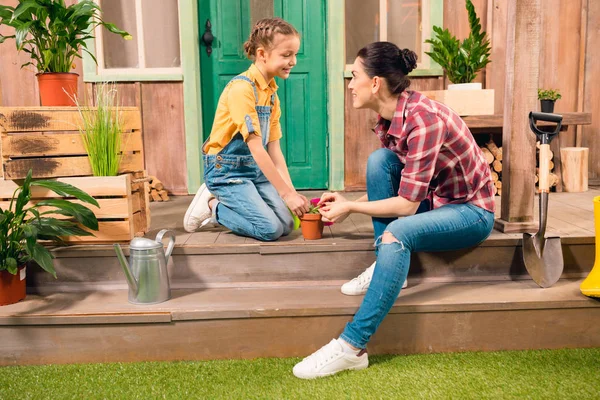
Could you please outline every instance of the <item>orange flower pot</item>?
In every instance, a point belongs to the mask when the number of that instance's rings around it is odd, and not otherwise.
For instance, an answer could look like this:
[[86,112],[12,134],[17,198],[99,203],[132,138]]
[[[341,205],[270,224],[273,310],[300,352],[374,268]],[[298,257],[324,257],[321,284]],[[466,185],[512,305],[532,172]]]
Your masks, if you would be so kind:
[[78,79],[79,75],[75,73],[41,73],[36,75],[38,80],[41,102],[41,106],[75,106],[73,99],[77,97],[78,89]]
[[304,214],[301,218],[301,227],[302,233],[304,238],[308,240],[314,240],[322,238],[323,227],[324,227],[321,214]]
[[18,269],[17,275],[11,275],[7,270],[0,271],[0,306],[5,305],[13,304],[25,298],[26,294],[26,270],[24,265]]

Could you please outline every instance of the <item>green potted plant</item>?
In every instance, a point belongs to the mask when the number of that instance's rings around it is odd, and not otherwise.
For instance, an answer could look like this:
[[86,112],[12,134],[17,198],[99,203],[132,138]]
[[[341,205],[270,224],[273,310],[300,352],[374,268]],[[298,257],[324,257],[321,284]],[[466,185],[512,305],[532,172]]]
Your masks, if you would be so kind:
[[314,240],[322,238],[322,235],[324,226],[321,215],[319,211],[320,206],[313,204],[309,204],[309,211],[303,215],[300,219],[301,223],[301,229],[303,237],[307,240]]
[[103,21],[100,7],[91,0],[82,0],[67,7],[64,0],[19,0],[19,4],[15,7],[0,5],[0,24],[12,27],[16,32],[12,35],[6,36],[0,35],[0,44],[9,38],[14,38],[18,50],[29,54],[32,60],[21,67],[32,65],[36,66],[42,106],[67,106],[74,105],[71,99],[77,96],[77,84],[78,74],[70,72],[74,67],[74,57],[81,58],[81,50],[89,53],[95,61],[94,57],[87,49],[86,40],[91,39],[94,28],[100,25],[126,39],[132,38],[128,33],[119,29],[114,25]]
[[25,266],[28,261],[34,261],[42,268],[56,277],[52,255],[38,240],[50,240],[61,243],[61,237],[68,236],[94,236],[91,232],[82,228],[80,224],[92,230],[98,230],[98,220],[91,210],[82,204],[76,203],[63,199],[45,199],[34,204],[30,201],[32,197],[32,188],[37,187],[51,190],[60,196],[73,197],[81,201],[98,207],[97,201],[86,193],[71,185],[57,181],[47,180],[32,181],[31,169],[22,184],[15,189],[8,207],[0,210],[0,305],[12,304],[25,298],[26,289],[25,284]]
[[94,176],[117,176],[122,156],[121,147],[123,126],[123,120],[117,97],[117,91],[114,85],[103,83],[95,87],[96,93],[94,101],[95,107],[83,106],[76,102],[82,123],[79,128],[92,170]]
[[466,0],[466,7],[468,15],[470,30],[469,36],[461,42],[446,29],[436,26],[432,27],[436,36],[424,42],[431,45],[431,51],[426,53],[443,68],[449,80],[454,84],[463,86],[448,85],[448,89],[470,89],[477,88],[481,89],[481,84],[472,84],[468,86],[463,85],[468,84],[474,80],[478,72],[490,62],[489,55],[490,57],[491,47],[485,31],[481,32],[481,27],[480,20],[477,16],[474,6],[471,0]]
[[548,113],[553,113],[554,109],[555,102],[562,97],[558,89],[538,89],[538,98],[541,103],[541,111]]

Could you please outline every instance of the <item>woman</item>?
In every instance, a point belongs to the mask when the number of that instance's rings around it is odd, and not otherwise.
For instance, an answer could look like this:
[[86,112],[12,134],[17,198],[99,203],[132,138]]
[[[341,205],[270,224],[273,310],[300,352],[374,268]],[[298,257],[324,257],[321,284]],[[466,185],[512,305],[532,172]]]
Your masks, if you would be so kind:
[[361,306],[341,335],[296,365],[292,371],[296,377],[309,379],[331,375],[344,370],[358,370],[368,367],[367,344],[399,295],[408,273],[411,253],[418,251],[448,251],[474,246],[486,239],[493,229],[495,203],[489,167],[464,121],[453,111],[444,105],[431,100],[417,92],[405,90],[411,85],[407,76],[416,66],[416,54],[408,49],[401,50],[391,42],[377,42],[368,45],[359,51],[352,69],[353,78],[349,86],[355,108],[369,108],[379,113],[379,120],[374,130],[384,146],[370,155],[367,167],[367,195],[353,202],[336,193],[323,194],[321,212],[327,220],[340,221],[352,213],[361,213],[373,217],[377,261],[359,276],[341,287],[344,294],[366,294]]

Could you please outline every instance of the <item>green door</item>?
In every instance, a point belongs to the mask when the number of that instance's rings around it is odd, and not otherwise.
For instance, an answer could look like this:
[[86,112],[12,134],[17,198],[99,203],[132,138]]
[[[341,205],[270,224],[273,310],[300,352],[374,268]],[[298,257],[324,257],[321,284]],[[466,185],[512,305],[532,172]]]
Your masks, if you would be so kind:
[[201,77],[203,112],[204,140],[209,136],[220,93],[231,78],[246,70],[250,64],[243,52],[243,45],[254,22],[264,17],[279,16],[293,24],[301,35],[301,45],[297,59],[297,63],[286,82],[276,77],[279,88],[278,93],[282,106],[282,116],[281,123],[283,132],[282,147],[296,189],[324,189],[328,187],[327,134],[327,97],[325,42],[325,6],[323,0],[199,0],[200,37],[206,30],[206,22],[209,21],[214,39],[210,56],[205,44],[201,42]]

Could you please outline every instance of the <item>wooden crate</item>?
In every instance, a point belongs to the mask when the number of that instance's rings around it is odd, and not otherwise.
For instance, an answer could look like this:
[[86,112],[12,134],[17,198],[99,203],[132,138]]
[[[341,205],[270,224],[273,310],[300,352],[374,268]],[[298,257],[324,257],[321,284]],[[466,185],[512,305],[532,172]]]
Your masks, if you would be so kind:
[[494,89],[482,89],[480,90],[451,90],[423,91],[421,93],[430,98],[446,105],[454,110],[459,116],[480,115],[490,115],[494,114]]
[[[34,178],[46,178],[80,176],[91,176],[92,172],[79,130],[82,123],[80,114],[75,107],[0,107],[0,128],[3,175],[5,179],[23,179],[31,168]],[[144,169],[141,113],[138,107],[123,107],[120,112],[123,118],[122,157],[120,173],[136,172]]]
[[[65,239],[68,243],[101,243],[127,241],[148,231],[150,224],[150,216],[147,189],[148,182],[143,181],[139,182],[144,173],[137,173],[133,174],[126,174],[113,177],[83,177],[61,178],[55,180],[70,184],[77,187],[94,197],[98,201],[100,208],[83,203],[94,212],[99,222],[99,230],[94,233],[95,237],[69,237]],[[0,208],[7,209],[11,198],[18,185],[11,180],[0,180]],[[33,186],[30,205],[49,198],[64,198],[47,189]],[[68,218],[61,215],[51,215],[56,218]],[[77,200],[69,199],[75,202],[82,203]]]

